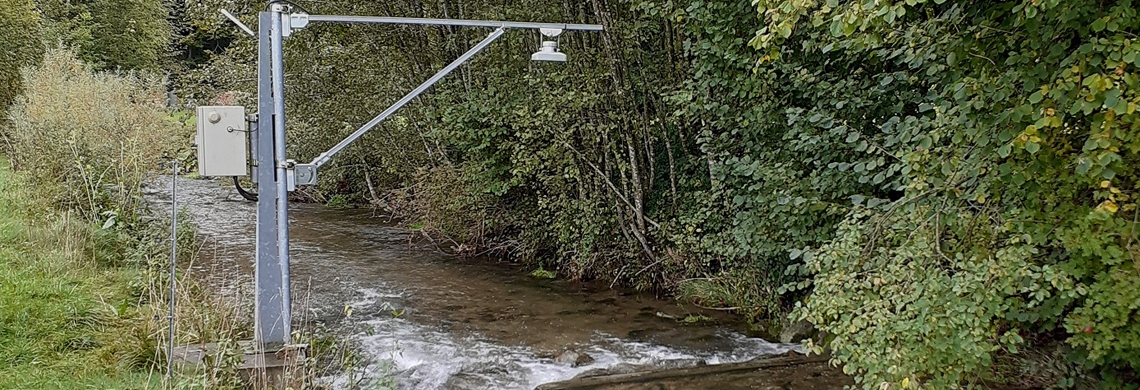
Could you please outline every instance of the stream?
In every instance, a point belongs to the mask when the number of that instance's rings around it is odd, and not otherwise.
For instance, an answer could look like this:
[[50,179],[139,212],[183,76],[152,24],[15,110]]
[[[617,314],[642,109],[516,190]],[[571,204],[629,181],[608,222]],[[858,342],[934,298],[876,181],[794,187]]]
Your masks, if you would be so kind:
[[[588,371],[622,368],[653,369],[736,362],[799,349],[798,345],[777,344],[745,335],[742,325],[728,317],[630,290],[609,288],[607,283],[588,283],[531,277],[524,266],[488,258],[459,258],[439,250],[431,240],[367,209],[333,209],[317,204],[290,204],[291,267],[295,330],[319,323],[359,346],[364,363],[346,373],[322,379],[325,385],[338,389],[369,388],[389,383],[400,389],[533,389],[536,385],[569,379]],[[178,179],[178,207],[196,224],[205,244],[190,268],[192,275],[222,294],[252,297],[255,203],[242,199],[228,182]],[[170,210],[170,177],[157,180],[144,191],[153,208]],[[713,318],[692,323],[682,320],[691,314]],[[575,362],[561,354],[568,350],[585,356]]]

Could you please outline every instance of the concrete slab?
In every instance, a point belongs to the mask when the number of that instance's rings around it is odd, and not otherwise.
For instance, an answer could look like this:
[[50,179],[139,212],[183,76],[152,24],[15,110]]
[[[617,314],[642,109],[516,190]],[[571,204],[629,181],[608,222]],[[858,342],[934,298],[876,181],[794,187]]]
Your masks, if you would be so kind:
[[[193,371],[205,369],[219,369],[222,365],[237,363],[236,369],[241,378],[251,389],[262,390],[282,390],[290,388],[301,389],[305,383],[305,365],[307,345],[289,345],[274,347],[268,347],[262,352],[253,341],[238,341],[236,345],[224,343],[210,343],[181,346],[174,349],[173,356],[175,366],[181,371]],[[236,355],[240,350],[241,356],[240,362],[233,361],[226,363],[224,359],[236,359]]]

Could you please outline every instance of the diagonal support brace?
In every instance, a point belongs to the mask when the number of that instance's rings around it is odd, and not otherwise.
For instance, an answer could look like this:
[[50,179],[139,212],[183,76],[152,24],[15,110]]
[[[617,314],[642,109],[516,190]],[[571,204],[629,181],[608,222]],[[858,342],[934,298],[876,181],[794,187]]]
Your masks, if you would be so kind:
[[505,31],[505,27],[500,27],[494,31],[487,37],[458,58],[398,101],[329,150],[321,154],[309,164],[304,164],[305,169],[312,169],[311,181],[315,183],[316,179],[316,169],[330,161],[332,157],[362,136],[432,86],[501,36]]

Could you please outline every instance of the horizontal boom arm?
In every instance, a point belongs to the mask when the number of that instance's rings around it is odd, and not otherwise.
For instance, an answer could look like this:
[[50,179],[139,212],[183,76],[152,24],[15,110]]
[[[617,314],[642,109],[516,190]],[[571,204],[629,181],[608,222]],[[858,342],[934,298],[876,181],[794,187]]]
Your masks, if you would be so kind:
[[534,23],[528,22],[493,21],[453,19],[441,19],[394,17],[349,16],[329,15],[308,15],[308,22],[368,23],[381,24],[403,24],[482,27],[503,28],[555,29],[581,31],[603,31],[603,26],[591,24]]

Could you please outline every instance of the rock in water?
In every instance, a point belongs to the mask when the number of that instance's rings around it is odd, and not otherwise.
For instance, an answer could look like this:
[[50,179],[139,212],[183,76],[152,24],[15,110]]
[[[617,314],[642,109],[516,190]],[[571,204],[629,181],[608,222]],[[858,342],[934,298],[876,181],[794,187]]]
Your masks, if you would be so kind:
[[586,353],[580,353],[572,366],[576,367],[589,364],[596,360]]
[[562,364],[569,365],[573,367],[578,367],[582,365],[589,364],[595,360],[587,354],[578,352],[571,350],[566,350],[554,357],[554,362]]
[[807,321],[803,320],[786,325],[779,333],[778,338],[781,343],[789,343],[798,342],[810,337],[815,331],[814,325]]

